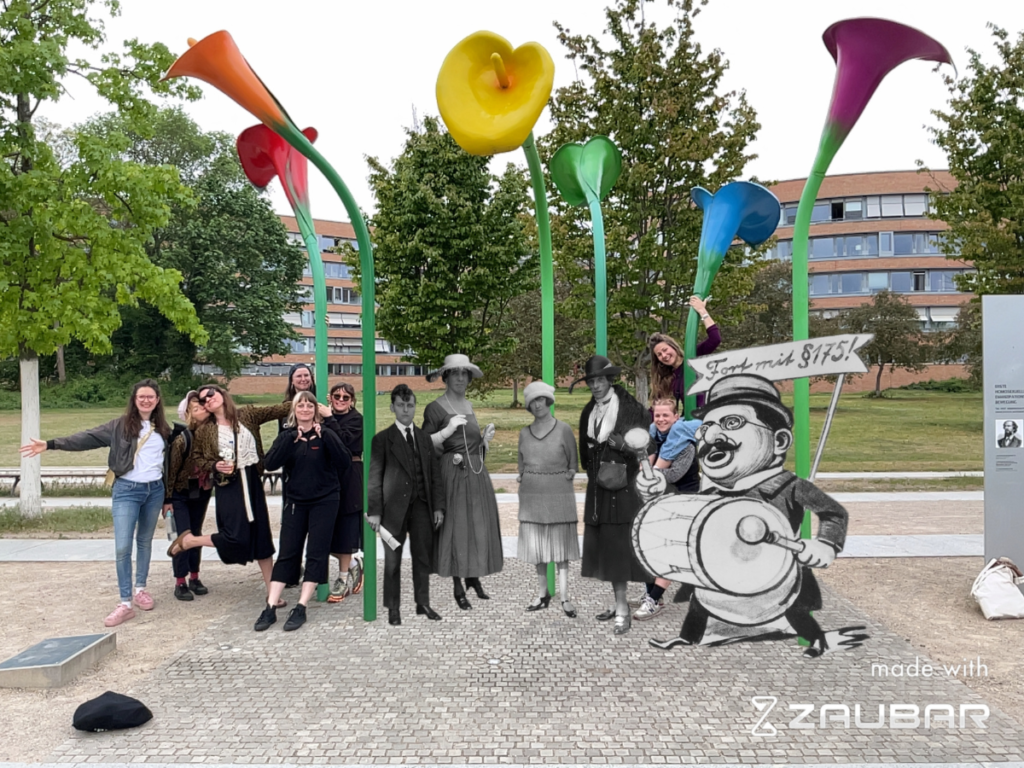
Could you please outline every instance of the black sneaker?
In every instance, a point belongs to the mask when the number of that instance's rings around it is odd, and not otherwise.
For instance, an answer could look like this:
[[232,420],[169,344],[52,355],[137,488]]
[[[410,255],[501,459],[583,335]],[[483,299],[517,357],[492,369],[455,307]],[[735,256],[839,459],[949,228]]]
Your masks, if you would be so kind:
[[176,584],[174,591],[174,597],[179,600],[184,601],[192,601],[194,598],[192,593],[185,584]]
[[200,595],[200,596],[208,594],[209,589],[205,587],[199,579],[189,580],[188,587],[195,595]]
[[266,606],[254,626],[254,630],[258,632],[265,631],[276,622],[276,608],[268,606]]
[[301,627],[306,621],[306,606],[298,604],[291,611],[288,618],[283,627],[283,631],[294,631]]

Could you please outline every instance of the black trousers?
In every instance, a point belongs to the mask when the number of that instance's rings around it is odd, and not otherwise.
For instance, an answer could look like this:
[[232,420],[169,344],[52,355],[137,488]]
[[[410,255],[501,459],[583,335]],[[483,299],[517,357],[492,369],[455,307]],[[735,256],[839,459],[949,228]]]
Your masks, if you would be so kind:
[[[174,492],[171,500],[175,526],[178,535],[187,530],[195,536],[202,536],[202,529],[212,492],[210,489],[199,489],[197,498],[190,498],[188,493]],[[194,547],[173,557],[172,564],[174,578],[184,578],[190,573],[197,573],[200,569],[202,547]]]
[[280,552],[272,570],[272,581],[294,584],[298,582],[304,546],[306,555],[303,581],[320,584],[327,582],[331,539],[338,507],[338,495],[312,502],[290,501],[282,511],[282,521],[280,539]]
[[414,499],[408,510],[399,531],[388,531],[402,544],[394,550],[384,544],[384,561],[383,603],[386,608],[400,608],[400,579],[402,555],[407,534],[411,553],[414,596],[417,605],[429,605],[429,580],[433,543],[433,533],[432,516],[427,504],[422,499]]

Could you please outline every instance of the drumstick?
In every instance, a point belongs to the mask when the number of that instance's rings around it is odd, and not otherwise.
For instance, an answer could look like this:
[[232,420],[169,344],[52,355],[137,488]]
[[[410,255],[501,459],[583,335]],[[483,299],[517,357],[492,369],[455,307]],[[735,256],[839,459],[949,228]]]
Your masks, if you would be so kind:
[[628,431],[624,437],[627,446],[636,452],[643,475],[648,481],[653,480],[655,476],[647,454],[647,448],[649,440],[649,435],[647,431],[641,428],[635,428]]
[[749,515],[740,519],[737,525],[737,537],[742,541],[751,545],[766,543],[784,548],[795,553],[801,553],[805,548],[805,543],[801,540],[795,540],[789,539],[775,532],[769,531],[767,524],[763,519],[755,515]]

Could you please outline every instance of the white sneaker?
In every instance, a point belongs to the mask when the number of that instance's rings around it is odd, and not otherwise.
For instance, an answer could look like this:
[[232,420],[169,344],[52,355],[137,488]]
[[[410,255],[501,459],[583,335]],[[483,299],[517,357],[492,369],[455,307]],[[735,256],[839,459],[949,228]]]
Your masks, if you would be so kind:
[[638,621],[642,621],[650,619],[659,614],[665,607],[650,597],[650,595],[644,595],[639,607],[633,615],[633,618]]

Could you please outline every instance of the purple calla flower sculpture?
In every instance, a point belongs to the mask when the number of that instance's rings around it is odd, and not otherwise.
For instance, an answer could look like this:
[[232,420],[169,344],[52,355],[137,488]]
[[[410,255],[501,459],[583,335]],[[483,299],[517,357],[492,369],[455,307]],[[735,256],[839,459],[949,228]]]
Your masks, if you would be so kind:
[[[699,187],[692,188],[691,197],[704,214],[699,245],[697,271],[694,284],[694,294],[706,298],[730,246],[737,237],[751,245],[759,245],[771,237],[780,221],[780,203],[774,194],[766,188],[753,182],[739,181],[724,185],[713,195],[706,189]],[[696,356],[698,313],[691,307],[687,320],[684,348],[684,357],[689,360]],[[696,405],[695,396],[686,395],[684,405],[687,419]],[[688,365],[684,371],[687,392],[695,377],[695,372]]]
[[[858,18],[840,21],[830,26],[822,36],[826,47],[836,62],[836,74],[830,106],[817,153],[799,203],[793,237],[793,340],[803,340],[808,338],[808,244],[811,212],[828,168],[880,83],[890,71],[904,62],[918,59],[953,65],[948,50],[937,41],[916,29],[893,21],[871,18]],[[794,429],[797,475],[807,478],[810,468],[809,401],[809,380],[799,379],[794,382]],[[810,524],[805,522],[807,536]]]

